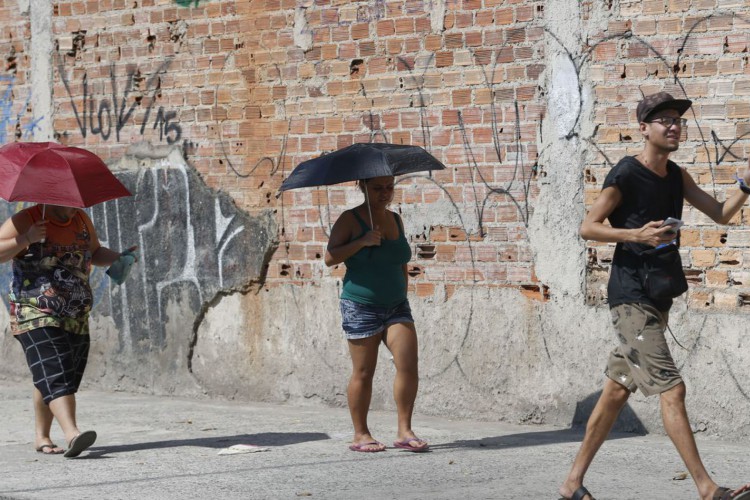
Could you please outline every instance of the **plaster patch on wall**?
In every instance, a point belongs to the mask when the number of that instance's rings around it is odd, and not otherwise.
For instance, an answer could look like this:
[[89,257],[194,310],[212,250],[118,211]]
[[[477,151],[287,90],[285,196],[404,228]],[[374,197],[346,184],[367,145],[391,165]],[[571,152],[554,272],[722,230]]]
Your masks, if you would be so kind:
[[313,41],[312,29],[308,25],[306,14],[308,7],[312,6],[313,2],[306,0],[301,0],[295,10],[294,20],[293,35],[295,45],[306,52],[312,49]]
[[565,137],[572,130],[576,123],[581,102],[578,76],[573,61],[565,53],[559,53],[555,55],[551,71],[551,78],[548,103],[548,112],[550,120],[554,125],[556,135],[555,139]]
[[410,205],[407,210],[400,214],[403,218],[405,234],[410,235],[420,234],[425,231],[425,227],[436,226],[453,226],[460,227],[470,234],[479,231],[479,224],[475,217],[471,217],[471,221],[462,218],[457,207],[449,200],[439,200],[430,204],[420,204]]
[[427,5],[430,13],[431,29],[432,33],[438,34],[444,32],[444,20],[446,8],[445,0],[428,0]]

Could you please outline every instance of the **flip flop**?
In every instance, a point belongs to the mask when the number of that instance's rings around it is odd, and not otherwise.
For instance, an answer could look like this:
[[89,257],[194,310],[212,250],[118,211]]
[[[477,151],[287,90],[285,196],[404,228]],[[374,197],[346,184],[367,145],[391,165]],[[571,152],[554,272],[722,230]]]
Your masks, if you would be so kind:
[[[429,450],[429,444],[425,441],[419,438],[405,438],[404,440],[398,441],[398,440],[393,442],[394,447],[417,453],[424,452]],[[416,442],[423,446],[414,446],[409,443]]]
[[[375,441],[369,442],[356,444],[352,444],[348,447],[351,451],[362,452],[368,452],[370,453],[386,451],[386,447],[382,443]],[[379,448],[371,449],[373,448],[366,448],[369,446],[379,446]]]
[[64,457],[69,458],[73,458],[78,456],[95,442],[97,435],[95,431],[91,430],[83,432],[71,440],[68,450],[64,452]]
[[715,500],[746,500],[750,499],[750,490],[745,491],[735,496],[731,496],[734,491],[736,491],[725,487],[719,487],[714,494],[712,498]]
[[588,495],[592,500],[596,500],[591,493],[583,485],[574,492],[570,498],[563,497],[559,500],[582,500]]
[[[34,449],[39,453],[47,455],[55,455],[64,453],[64,450],[60,448],[55,444],[44,444]],[[55,452],[56,447],[59,449]],[[51,451],[44,451],[48,449]]]

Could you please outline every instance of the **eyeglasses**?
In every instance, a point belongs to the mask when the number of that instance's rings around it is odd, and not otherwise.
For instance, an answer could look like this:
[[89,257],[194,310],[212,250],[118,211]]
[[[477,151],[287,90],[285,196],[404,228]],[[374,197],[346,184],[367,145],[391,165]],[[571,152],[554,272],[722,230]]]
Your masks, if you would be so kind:
[[671,128],[672,126],[676,125],[682,128],[687,126],[688,121],[686,118],[674,117],[659,117],[661,118],[656,118],[649,121],[648,123],[652,123],[656,122],[667,128]]

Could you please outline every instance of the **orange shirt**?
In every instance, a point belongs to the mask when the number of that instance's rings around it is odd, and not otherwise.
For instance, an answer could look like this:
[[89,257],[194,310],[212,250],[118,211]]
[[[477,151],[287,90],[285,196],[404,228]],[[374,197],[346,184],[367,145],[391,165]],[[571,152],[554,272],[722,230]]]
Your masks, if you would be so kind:
[[[78,209],[68,222],[62,223],[47,218],[47,235],[44,243],[35,243],[15,257],[12,264],[13,274],[10,296],[11,330],[14,335],[38,328],[49,326],[60,327],[69,332],[84,334],[88,333],[88,317],[93,301],[89,280],[92,256],[90,250],[92,223],[84,211]],[[37,205],[26,210],[34,223],[42,218],[41,207]]]

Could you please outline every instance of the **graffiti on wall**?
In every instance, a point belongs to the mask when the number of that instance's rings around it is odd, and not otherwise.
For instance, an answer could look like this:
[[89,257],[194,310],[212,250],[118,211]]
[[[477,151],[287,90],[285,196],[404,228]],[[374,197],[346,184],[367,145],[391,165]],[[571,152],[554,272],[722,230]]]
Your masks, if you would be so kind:
[[40,129],[39,124],[43,119],[43,117],[39,117],[28,119],[25,124],[23,119],[28,111],[32,95],[30,89],[24,103],[14,110],[15,96],[14,94],[16,77],[8,75],[0,75],[0,89],[2,89],[0,96],[0,144],[4,144],[10,140],[15,139],[28,139],[33,138],[35,130]]
[[[141,258],[138,272],[127,281],[117,295],[108,294],[102,302],[101,314],[112,314],[121,332],[120,341],[132,344],[121,347],[137,351],[140,344],[163,348],[168,340],[167,325],[170,321],[187,324],[191,330],[200,320],[207,304],[218,294],[244,290],[252,283],[262,279],[267,259],[275,247],[275,230],[271,214],[252,217],[238,210],[227,195],[209,190],[192,169],[184,166],[166,166],[161,168],[122,173],[119,178],[135,196],[96,206],[92,210],[93,219],[97,225],[102,243],[118,249],[137,244]],[[168,317],[169,302],[181,303],[182,318]]]
[[[120,173],[118,177],[134,196],[94,206],[89,211],[103,246],[118,250],[138,244],[140,260],[126,282],[120,287],[113,285],[100,269],[92,275],[95,303],[93,314],[111,316],[119,330],[120,350],[143,354],[164,349],[170,341],[188,345],[208,305],[218,294],[243,291],[263,278],[268,260],[275,247],[275,224],[271,213],[252,216],[238,210],[227,195],[210,190],[189,166],[168,164],[158,168]],[[9,267],[4,267],[0,273],[0,283],[6,303],[10,277]],[[0,216],[7,218],[21,208],[20,204],[0,203]],[[180,325],[185,338],[173,338],[168,331],[170,323]]]
[[[172,59],[166,59],[150,76],[144,76],[136,65],[128,65],[125,77],[117,77],[115,63],[110,65],[109,89],[101,88],[98,93],[91,89],[87,73],[84,72],[79,83],[83,93],[80,98],[73,96],[70,82],[62,57],[58,55],[58,71],[64,86],[81,135],[86,138],[89,134],[99,137],[106,142],[114,135],[114,140],[121,141],[121,131],[127,126],[135,123],[135,114],[139,113],[140,126],[138,132],[142,137],[149,129],[158,133],[159,140],[172,144],[179,142],[182,136],[182,129],[177,120],[177,111],[168,110],[161,106],[154,110],[157,99],[161,94],[161,76],[169,69]],[[146,107],[140,106],[146,97]]]

